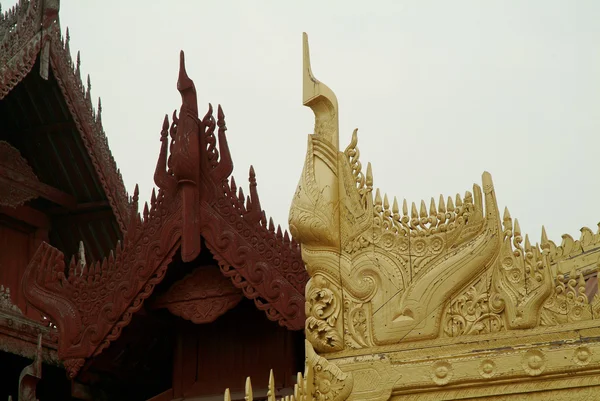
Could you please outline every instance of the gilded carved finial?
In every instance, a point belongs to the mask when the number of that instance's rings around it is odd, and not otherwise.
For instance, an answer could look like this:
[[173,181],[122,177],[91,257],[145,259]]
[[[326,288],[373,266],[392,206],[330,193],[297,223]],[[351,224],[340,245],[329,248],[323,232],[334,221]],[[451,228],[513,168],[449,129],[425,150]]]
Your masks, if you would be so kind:
[[315,115],[315,135],[321,136],[328,141],[336,150],[339,148],[338,117],[338,104],[336,96],[331,89],[314,77],[311,66],[308,39],[307,33],[303,33],[303,104],[311,108]]

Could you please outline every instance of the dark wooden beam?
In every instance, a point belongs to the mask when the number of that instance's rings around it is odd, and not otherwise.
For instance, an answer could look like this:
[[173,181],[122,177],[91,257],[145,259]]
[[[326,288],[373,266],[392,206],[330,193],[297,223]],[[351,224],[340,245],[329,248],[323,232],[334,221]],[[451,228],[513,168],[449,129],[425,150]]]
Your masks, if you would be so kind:
[[17,173],[14,171],[3,166],[0,166],[0,186],[5,186],[12,187],[34,193],[41,197],[66,208],[70,210],[75,209],[77,203],[75,197],[58,189],[38,181]]
[[112,209],[108,201],[97,201],[95,202],[78,203],[74,209],[69,209],[62,207],[52,207],[47,209],[48,213],[54,215],[75,214],[79,214],[109,210],[113,210]]
[[27,206],[19,206],[15,208],[4,206],[0,206],[0,213],[36,228],[50,229],[51,225],[50,219],[43,213],[37,210]]

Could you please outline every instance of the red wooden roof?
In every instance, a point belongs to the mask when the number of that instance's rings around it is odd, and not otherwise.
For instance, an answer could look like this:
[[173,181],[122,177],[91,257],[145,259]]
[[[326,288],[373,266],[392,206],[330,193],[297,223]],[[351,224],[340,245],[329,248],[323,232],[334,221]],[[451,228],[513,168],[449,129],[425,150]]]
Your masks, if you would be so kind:
[[226,128],[223,110],[219,105],[216,120],[211,105],[203,118],[199,118],[195,85],[186,74],[182,51],[178,88],[183,100],[179,116],[174,113],[172,123],[165,117],[160,139],[161,149],[154,177],[159,193],[153,192],[150,205],[146,204],[141,215],[137,210],[137,187],[123,242],[109,257],[81,268],[73,259],[66,270],[63,253],[45,243],[37,251],[28,267],[23,280],[23,288],[29,302],[50,318],[60,329],[58,353],[71,377],[75,376],[86,361],[102,352],[120,333],[162,280],[175,257],[185,262],[195,262],[204,246],[210,251],[225,276],[274,321],[292,330],[304,328],[304,288],[308,278],[302,262],[299,245],[267,219],[259,201],[255,174],[252,167],[249,174],[249,196],[245,197],[232,176],[233,165],[225,134]]
[[[98,218],[82,226],[96,226],[95,229],[83,229],[80,235],[94,256],[103,256],[105,248],[113,248],[116,236],[121,237],[129,217],[129,201],[121,175],[111,154],[101,120],[101,104],[94,111],[90,93],[91,86],[89,76],[85,87],[80,77],[79,58],[74,63],[70,54],[68,29],[66,38],[62,38],[58,16],[58,1],[21,0],[18,4],[0,16],[0,99],[2,103],[0,114],[4,123],[11,125],[2,127],[7,140],[19,149],[42,181],[74,196],[79,204],[102,209],[102,202],[109,204],[109,213],[103,218],[109,226],[98,226]],[[57,234],[56,242],[71,241],[68,237]],[[73,244],[65,244],[65,249],[71,249]],[[75,162],[77,169],[70,168]]]

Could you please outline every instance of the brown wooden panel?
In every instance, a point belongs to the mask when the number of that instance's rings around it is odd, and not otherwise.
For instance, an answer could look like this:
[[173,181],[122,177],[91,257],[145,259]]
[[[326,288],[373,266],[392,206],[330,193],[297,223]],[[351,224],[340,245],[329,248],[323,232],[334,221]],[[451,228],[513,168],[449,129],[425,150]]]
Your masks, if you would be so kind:
[[[184,344],[181,374],[183,379],[185,397],[223,394],[224,388],[229,388],[233,391],[243,391],[246,376],[252,376],[253,388],[258,391],[267,387],[270,369],[274,369],[277,388],[293,387],[293,377],[299,365],[299,347],[303,347],[303,342],[297,340],[297,332],[291,332],[266,318],[264,312],[258,310],[252,301],[245,300],[235,308],[225,314],[212,323],[200,325],[187,325],[182,335],[188,339]],[[190,385],[189,381],[192,375],[195,376],[195,382]],[[189,371],[196,366],[196,372]]]
[[30,242],[32,233],[24,230],[20,230],[17,226],[10,226],[0,221],[0,284],[10,289],[12,302],[20,308],[23,313],[26,313],[27,308],[25,299],[21,291],[20,280],[29,260]]

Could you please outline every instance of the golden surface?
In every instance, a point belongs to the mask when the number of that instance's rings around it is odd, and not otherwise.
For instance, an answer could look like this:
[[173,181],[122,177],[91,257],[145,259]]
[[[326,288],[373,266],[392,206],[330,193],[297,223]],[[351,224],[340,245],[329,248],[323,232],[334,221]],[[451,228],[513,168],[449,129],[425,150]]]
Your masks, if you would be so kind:
[[[290,230],[302,248],[302,256],[311,278],[306,288],[306,363],[304,376],[299,374],[295,394],[285,400],[600,400],[600,347],[600,295],[588,301],[585,278],[598,271],[600,259],[600,233],[583,227],[579,241],[565,234],[560,247],[548,239],[543,228],[540,244],[532,243],[506,209],[499,213],[491,174],[483,172],[481,188],[478,184],[461,196],[445,197],[412,203],[395,199],[374,188],[370,163],[363,172],[355,129],[350,144],[343,152],[339,150],[338,105],[334,92],[315,78],[311,70],[307,35],[303,36],[303,103],[315,112],[314,134],[309,135],[305,162],[289,213]],[[246,400],[252,400],[252,390],[248,380]],[[275,401],[275,392],[270,386],[269,401]]]

